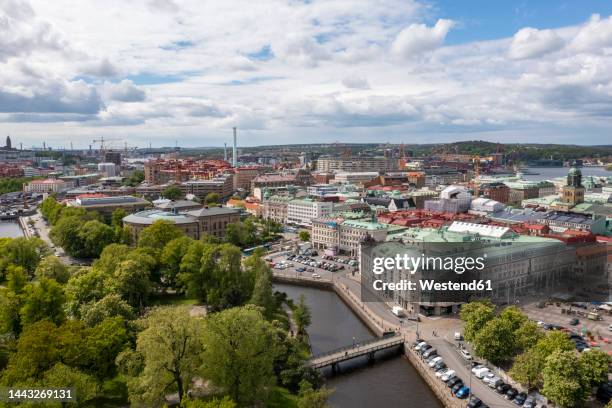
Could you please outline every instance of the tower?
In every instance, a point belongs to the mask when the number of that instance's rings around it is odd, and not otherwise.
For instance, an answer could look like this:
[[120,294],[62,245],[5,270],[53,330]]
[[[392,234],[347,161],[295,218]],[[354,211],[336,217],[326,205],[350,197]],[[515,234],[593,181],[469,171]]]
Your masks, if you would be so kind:
[[10,150],[12,147],[12,143],[9,135],[8,137],[7,135],[6,140],[6,146],[7,150]]
[[224,143],[224,161],[226,161],[226,163],[228,158],[227,153],[227,143]]
[[580,170],[575,167],[571,167],[568,173],[567,178],[567,184],[563,187],[562,192],[562,202],[570,206],[574,206],[583,202],[584,202],[584,197],[585,189],[582,185],[582,175]]
[[237,128],[235,127],[233,127],[233,146],[232,155],[233,153],[232,160],[232,165],[233,167],[237,167]]

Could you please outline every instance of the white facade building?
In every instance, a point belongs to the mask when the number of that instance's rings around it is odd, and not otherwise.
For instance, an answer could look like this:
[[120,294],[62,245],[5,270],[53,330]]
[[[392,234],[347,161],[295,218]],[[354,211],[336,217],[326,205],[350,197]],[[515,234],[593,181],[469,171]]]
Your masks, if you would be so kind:
[[304,199],[290,200],[287,206],[287,222],[299,225],[310,226],[313,219],[324,217],[332,213],[333,209],[333,203],[329,202],[323,202]]
[[97,166],[99,172],[104,173],[106,177],[115,177],[117,174],[117,165],[114,163],[106,162],[102,162],[104,163],[99,163]]

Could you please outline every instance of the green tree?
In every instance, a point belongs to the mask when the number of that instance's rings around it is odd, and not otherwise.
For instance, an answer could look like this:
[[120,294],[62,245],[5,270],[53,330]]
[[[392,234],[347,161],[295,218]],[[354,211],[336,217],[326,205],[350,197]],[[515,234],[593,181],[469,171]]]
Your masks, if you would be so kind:
[[150,278],[150,271],[145,268],[139,263],[134,260],[127,260],[122,262],[118,267],[112,276],[107,279],[106,284],[110,291],[120,295],[131,307],[140,310],[146,305],[153,288]]
[[28,282],[28,278],[25,272],[23,267],[10,264],[7,269],[7,286],[10,291],[18,295],[22,293],[25,287]]
[[303,230],[299,232],[299,237],[301,241],[306,242],[310,241],[310,234],[308,231],[304,230]]
[[83,244],[80,239],[79,234],[83,221],[79,216],[70,216],[68,217],[61,217],[52,228],[50,233],[50,237],[55,244],[63,248],[66,252],[72,256],[79,257],[82,255],[83,248]]
[[106,246],[100,255],[100,257],[94,261],[93,266],[94,269],[103,273],[103,275],[107,276],[114,273],[120,263],[127,260],[133,249],[126,245],[114,243]]
[[514,331],[514,335],[515,345],[516,352],[522,352],[528,349],[537,343],[544,335],[543,331],[540,329],[536,323],[528,320],[523,322],[519,328]]
[[184,399],[181,405],[181,408],[237,408],[236,403],[226,396],[221,399],[217,398],[207,401],[198,400]]
[[192,239],[186,236],[182,236],[169,241],[164,247],[160,255],[161,273],[161,283],[166,287],[171,287],[176,288],[178,284],[178,276],[180,272],[180,266],[183,258],[186,254],[193,241]]
[[79,228],[77,236],[80,242],[81,248],[78,254],[83,257],[93,258],[98,257],[106,246],[114,242],[115,238],[115,232],[111,227],[97,220],[93,220],[87,222]]
[[206,303],[209,285],[213,278],[217,265],[216,261],[217,253],[217,246],[214,244],[206,244],[200,241],[193,241],[190,245],[186,253],[181,262],[180,268],[179,279],[182,284],[187,290],[188,295],[197,299],[202,303]]
[[22,267],[29,275],[33,274],[41,259],[46,256],[49,252],[47,245],[40,238],[16,238],[10,240],[4,245],[0,254],[0,265],[3,265],[5,269],[8,265],[13,264]]
[[557,350],[547,357],[544,369],[542,374],[543,378],[543,384],[542,393],[550,400],[561,407],[573,407],[580,406],[588,394],[588,381],[580,373],[580,361],[575,351],[567,351]]
[[509,321],[502,318],[494,318],[486,323],[476,334],[473,340],[474,346],[474,351],[476,355],[498,365],[511,357],[515,348],[515,340],[513,336],[514,332]]
[[494,317],[495,306],[488,301],[475,301],[465,304],[461,307],[460,316],[465,323],[464,336],[467,341],[473,341],[475,338],[478,331],[483,328],[486,323]]
[[85,404],[98,396],[99,390],[99,385],[95,378],[76,369],[61,363],[57,363],[50,369],[44,373],[44,378],[43,382],[46,387],[61,388],[65,389],[70,388],[74,390],[74,397],[76,402],[80,405]]
[[51,255],[44,258],[39,264],[37,268],[35,273],[38,278],[46,278],[53,279],[57,282],[61,284],[66,284],[70,276],[70,271],[67,265],[64,264],[60,259],[56,257]]
[[142,356],[143,368],[138,378],[130,383],[130,398],[133,403],[143,402],[148,404],[162,401],[165,394],[171,390],[178,392],[180,401],[185,395],[191,381],[197,374],[202,363],[201,354],[204,345],[201,334],[202,321],[189,316],[188,308],[180,307],[176,308],[161,308],[153,310],[143,322],[146,328],[138,335],[136,350]]
[[330,406],[327,402],[328,398],[333,392],[333,390],[330,390],[324,387],[315,391],[310,384],[306,382],[303,382],[300,390],[298,404],[298,408],[329,408]]
[[31,283],[26,286],[24,292],[23,305],[20,310],[21,321],[24,326],[42,320],[46,319],[58,324],[65,320],[64,305],[65,297],[61,286],[55,281],[50,279],[42,278],[35,283]]
[[162,191],[161,195],[165,198],[171,200],[175,200],[179,199],[183,197],[183,194],[181,190],[178,186],[169,186]]
[[245,306],[226,310],[207,317],[202,335],[203,341],[206,346],[203,353],[203,375],[223,390],[240,406],[250,406],[256,403],[261,403],[265,402],[268,392],[275,382],[273,365],[277,351],[275,329],[263,317],[259,310],[250,306]]
[[100,300],[85,304],[81,307],[80,312],[83,321],[90,327],[99,324],[107,318],[120,317],[126,320],[133,320],[136,316],[134,310],[127,302],[123,300],[119,294],[108,294]]
[[17,342],[16,351],[10,355],[8,366],[2,374],[2,383],[8,385],[18,384],[42,378],[43,373],[49,369],[60,359],[61,353],[59,346],[59,337],[57,328],[51,321],[40,321],[29,326],[25,327]]
[[11,291],[0,291],[0,338],[6,337],[3,335],[17,336],[21,331],[21,319],[19,313],[22,305],[22,301],[20,296]]
[[118,208],[113,211],[111,218],[111,225],[114,227],[122,227],[123,225],[123,218],[124,218],[128,215],[126,211],[122,208]]
[[205,204],[210,205],[215,205],[219,204],[220,200],[220,197],[218,193],[208,193],[205,198],[204,201]]
[[171,241],[184,235],[182,231],[175,226],[172,222],[164,220],[157,220],[141,232],[139,236],[138,243],[138,247],[148,247],[161,250],[165,247],[165,245]]
[[306,333],[306,329],[311,323],[311,314],[309,309],[305,302],[305,295],[300,295],[298,303],[293,310],[293,318],[296,324],[297,328],[298,334],[302,335]]
[[606,381],[607,381],[610,361],[610,356],[606,353],[600,350],[594,349],[580,354],[580,364],[581,372],[590,386],[593,387],[598,386]]
[[251,297],[249,303],[262,307],[264,316],[270,321],[275,315],[277,311],[277,303],[273,293],[272,278],[272,273],[267,263],[257,254],[249,256],[244,262],[245,274],[245,279],[250,280],[254,280],[254,284]]
[[81,307],[86,304],[97,301],[103,298],[109,291],[106,285],[107,276],[101,271],[95,268],[92,269],[84,268],[80,270],[69,279],[65,287],[66,303],[66,310],[71,317],[77,318],[81,318]]

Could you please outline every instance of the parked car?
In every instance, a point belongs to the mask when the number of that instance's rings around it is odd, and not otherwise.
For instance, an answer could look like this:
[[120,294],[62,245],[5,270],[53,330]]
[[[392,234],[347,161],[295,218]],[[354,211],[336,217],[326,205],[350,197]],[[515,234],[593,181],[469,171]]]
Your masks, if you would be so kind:
[[530,396],[528,396],[523,404],[523,408],[535,408],[536,404],[536,401],[534,397]]
[[572,318],[569,322],[570,325],[574,326],[578,325],[580,321],[579,320],[578,318]]
[[497,379],[493,379],[489,381],[488,386],[491,388],[496,389],[498,385],[499,385],[503,384],[503,380],[502,380],[498,377],[495,378]]
[[456,394],[460,389],[464,387],[464,385],[462,381],[457,383],[453,386],[452,385],[451,392],[452,394]]
[[429,364],[428,362],[429,367],[434,367],[435,364],[439,361],[443,361],[442,357],[438,356],[430,360]]
[[508,400],[512,400],[517,396],[518,392],[515,388],[511,387],[510,387],[507,392],[506,391],[505,398]]
[[447,367],[444,361],[438,361],[438,362],[434,364],[433,369],[434,371],[438,371],[439,370]]
[[506,394],[507,391],[511,388],[510,385],[507,384],[502,382],[501,384],[496,387],[496,391],[500,394]]
[[455,395],[459,398],[462,399],[467,398],[470,393],[470,388],[466,386],[463,387],[457,391]]
[[472,371],[477,378],[481,379],[489,373],[490,371],[487,367],[481,366],[474,369],[472,369]]
[[437,355],[437,350],[433,348],[430,348],[423,353],[423,357],[426,358],[427,358],[433,355]]
[[460,349],[459,352],[460,355],[467,360],[472,360],[472,356],[471,355],[468,351],[464,349]]
[[456,374],[455,370],[449,369],[440,377],[443,382],[447,382],[447,381],[455,376],[456,376]]
[[450,378],[446,383],[448,387],[452,389],[455,386],[460,383],[462,384],[463,382],[460,377],[455,376],[455,377]]
[[482,406],[482,402],[479,398],[475,397],[471,397],[470,400],[467,405],[467,408],[478,408]]
[[522,406],[525,401],[527,397],[527,396],[525,393],[521,392],[522,393],[518,393],[514,399],[513,403],[519,406]]

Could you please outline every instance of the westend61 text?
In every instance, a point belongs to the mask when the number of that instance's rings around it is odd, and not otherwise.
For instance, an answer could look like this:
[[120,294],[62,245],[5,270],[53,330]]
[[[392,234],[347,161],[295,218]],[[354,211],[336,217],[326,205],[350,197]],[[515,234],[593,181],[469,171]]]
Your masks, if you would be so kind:
[[[427,280],[418,280],[418,286],[421,291],[492,291],[492,287],[491,280],[474,280],[470,282],[451,282],[453,281],[440,282],[429,279]],[[373,289],[377,291],[412,291],[417,290],[417,282],[404,279],[397,282],[384,282],[381,280],[375,280],[373,283]]]

